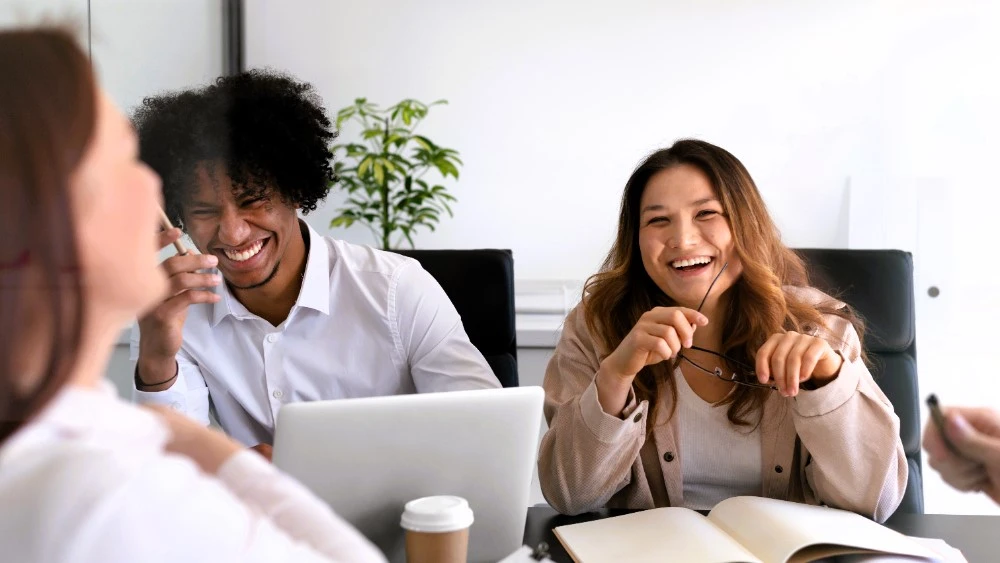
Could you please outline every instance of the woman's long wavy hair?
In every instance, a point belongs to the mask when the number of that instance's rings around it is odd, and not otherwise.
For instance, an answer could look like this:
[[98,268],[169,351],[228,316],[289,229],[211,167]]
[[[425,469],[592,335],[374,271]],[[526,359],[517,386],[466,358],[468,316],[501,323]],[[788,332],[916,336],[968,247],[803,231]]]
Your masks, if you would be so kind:
[[[784,244],[751,176],[741,162],[726,150],[701,140],[680,140],[669,148],[657,151],[645,159],[634,171],[626,184],[621,204],[617,237],[599,272],[587,280],[584,288],[583,303],[586,326],[601,348],[602,358],[616,349],[644,313],[657,306],[677,306],[676,302],[656,285],[644,268],[639,245],[640,200],[649,181],[656,173],[685,164],[699,169],[709,180],[732,230],[735,252],[742,264],[743,273],[728,291],[730,299],[722,318],[713,321],[722,323],[722,347],[718,352],[749,365],[754,365],[755,353],[771,335],[784,331],[802,331],[824,326],[822,315],[839,315],[854,324],[859,336],[863,336],[863,323],[849,307],[837,309],[833,301],[816,305],[797,299],[794,294],[784,291],[783,286],[809,287],[809,278],[802,259]],[[676,394],[676,382],[671,375],[678,364],[674,361],[647,366],[637,374],[634,382],[637,398],[650,402],[649,431],[653,429],[663,393]],[[759,424],[763,404],[771,391],[739,385],[722,403],[729,404],[728,418],[735,425],[746,426]]]

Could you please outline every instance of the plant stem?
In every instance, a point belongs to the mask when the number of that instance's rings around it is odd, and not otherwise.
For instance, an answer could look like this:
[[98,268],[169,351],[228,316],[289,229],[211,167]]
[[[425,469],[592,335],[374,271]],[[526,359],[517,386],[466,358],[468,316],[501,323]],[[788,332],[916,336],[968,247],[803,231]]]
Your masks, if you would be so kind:
[[[383,176],[381,191],[382,231],[383,231],[382,240],[383,250],[390,250],[390,239],[391,231],[389,225],[389,199],[388,176]],[[387,143],[389,135],[389,123],[388,118],[384,118],[385,128],[385,134],[384,138],[383,151],[387,151],[388,144]]]

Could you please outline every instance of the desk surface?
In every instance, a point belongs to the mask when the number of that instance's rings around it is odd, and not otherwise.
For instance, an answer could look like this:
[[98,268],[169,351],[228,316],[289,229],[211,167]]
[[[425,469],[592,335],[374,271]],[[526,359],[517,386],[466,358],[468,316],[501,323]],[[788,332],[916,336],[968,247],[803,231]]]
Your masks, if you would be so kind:
[[[926,515],[896,514],[887,522],[887,526],[906,535],[943,539],[952,546],[961,550],[970,563],[986,562],[1000,560],[1000,516]],[[554,527],[629,513],[623,510],[607,510],[571,517],[560,515],[551,507],[529,507],[524,538],[525,544],[533,547],[544,541],[548,544],[551,559],[558,563],[573,563],[552,531]]]

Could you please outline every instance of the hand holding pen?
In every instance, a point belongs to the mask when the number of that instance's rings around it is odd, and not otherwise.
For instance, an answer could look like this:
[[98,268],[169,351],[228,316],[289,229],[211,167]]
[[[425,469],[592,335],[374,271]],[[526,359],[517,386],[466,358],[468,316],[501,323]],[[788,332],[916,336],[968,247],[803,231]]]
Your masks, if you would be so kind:
[[174,245],[178,255],[184,256],[188,254],[188,250],[180,240],[182,234],[181,230],[174,227],[163,209],[159,207],[159,210],[163,231],[161,231],[161,236],[165,236],[167,240],[161,240],[161,248],[171,243]]
[[928,456],[928,465],[937,471],[948,484],[961,491],[981,491],[1000,504],[1000,414],[990,408],[968,407],[952,407],[941,409],[935,396],[931,395],[927,401],[932,415],[924,430],[923,446]]
[[168,276],[169,288],[165,300],[138,321],[141,335],[136,373],[136,383],[143,391],[159,391],[169,388],[178,375],[175,357],[182,343],[184,323],[189,305],[200,303],[215,303],[220,299],[214,288],[222,282],[219,274],[202,272],[218,266],[217,256],[189,251],[180,240],[182,232],[171,224],[168,217],[161,211],[161,218],[163,225],[159,240],[162,247],[172,244],[179,254],[167,258],[161,265]]

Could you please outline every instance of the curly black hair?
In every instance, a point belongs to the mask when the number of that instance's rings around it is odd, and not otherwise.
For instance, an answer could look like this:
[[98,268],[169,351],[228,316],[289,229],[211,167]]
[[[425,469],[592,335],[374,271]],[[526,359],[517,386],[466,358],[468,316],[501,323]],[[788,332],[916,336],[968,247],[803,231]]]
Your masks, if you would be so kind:
[[174,224],[183,226],[182,209],[196,189],[194,173],[200,162],[219,162],[224,163],[235,193],[243,197],[256,197],[271,189],[285,202],[298,206],[305,213],[315,210],[336,180],[331,164],[330,144],[337,135],[313,87],[280,72],[258,69],[216,79],[213,84],[197,89],[145,98],[133,114],[133,122],[138,132],[141,159],[162,177],[166,212]]

